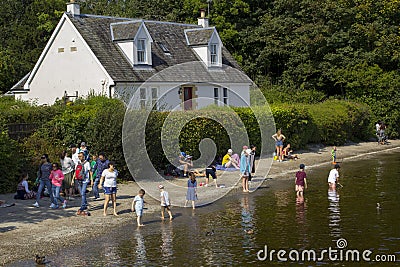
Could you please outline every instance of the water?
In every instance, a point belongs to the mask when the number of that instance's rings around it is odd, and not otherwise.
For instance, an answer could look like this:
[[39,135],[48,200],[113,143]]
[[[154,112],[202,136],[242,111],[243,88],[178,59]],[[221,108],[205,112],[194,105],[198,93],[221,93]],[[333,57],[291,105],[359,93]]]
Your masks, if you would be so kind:
[[[138,230],[133,223],[118,229],[112,229],[102,237],[84,244],[82,247],[67,249],[57,255],[48,256],[51,266],[175,266],[241,266],[274,264],[283,266],[300,264],[296,262],[279,262],[275,255],[272,261],[260,262],[257,258],[257,252],[267,245],[269,250],[313,249],[319,252],[330,247],[336,248],[336,241],[344,237],[348,243],[346,249],[371,250],[374,254],[396,254],[398,263],[386,263],[387,266],[399,265],[400,256],[400,168],[400,153],[378,155],[358,161],[342,162],[340,182],[344,187],[334,192],[328,192],[326,179],[331,166],[322,167],[313,171],[307,170],[309,188],[306,192],[304,199],[296,198],[294,191],[294,180],[270,183],[270,188],[263,188],[252,194],[238,193],[211,205],[194,211],[190,209],[175,209],[176,219],[172,222],[160,222],[156,216],[145,216],[144,221],[148,225]],[[326,256],[323,261],[314,261],[300,262],[305,266],[340,266],[355,265],[347,262],[329,262]],[[375,262],[354,264],[360,266],[377,264]],[[30,261],[20,265],[33,265]],[[382,207],[377,210],[377,203]]]

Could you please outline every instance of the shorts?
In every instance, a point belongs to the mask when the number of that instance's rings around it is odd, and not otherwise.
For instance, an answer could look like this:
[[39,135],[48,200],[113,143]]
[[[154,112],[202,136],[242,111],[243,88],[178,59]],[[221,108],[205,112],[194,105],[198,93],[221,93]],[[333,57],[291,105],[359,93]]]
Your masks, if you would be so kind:
[[277,142],[276,140],[276,146],[281,147],[279,146],[283,146],[283,141],[282,140],[278,140]]
[[117,192],[117,188],[115,187],[104,187],[104,194],[109,195],[118,193]]
[[69,172],[71,173],[64,174],[64,180],[62,182],[62,187],[65,189],[70,189],[71,187],[72,180],[73,176],[73,172]]
[[304,190],[304,186],[300,185],[297,185],[296,183],[295,187],[295,191],[298,192],[303,192]]
[[211,168],[206,168],[206,178],[209,178],[210,174],[213,179],[217,179],[217,177],[215,171]]
[[170,209],[171,211],[170,206],[163,206],[162,204],[161,208],[163,211],[164,213],[166,209],[167,210],[170,211]]
[[143,214],[143,210],[141,209],[137,210],[135,210],[137,216],[142,216]]

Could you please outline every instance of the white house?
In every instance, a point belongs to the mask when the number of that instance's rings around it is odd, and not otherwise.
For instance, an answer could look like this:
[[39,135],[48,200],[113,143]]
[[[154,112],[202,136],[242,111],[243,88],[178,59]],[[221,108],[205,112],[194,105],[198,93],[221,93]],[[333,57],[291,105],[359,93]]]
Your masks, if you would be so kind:
[[237,106],[245,106],[250,104],[250,92],[251,80],[241,72],[237,63],[223,45],[215,27],[210,27],[203,11],[197,25],[81,14],[79,4],[72,1],[67,6],[67,12],[63,14],[49,41],[32,71],[10,89],[10,93],[23,100],[35,101],[39,104],[53,104],[55,100],[67,96],[86,96],[90,94],[102,94],[111,97],[118,97],[126,102],[131,99],[140,107],[153,106],[158,110],[183,109],[197,109],[211,104]]

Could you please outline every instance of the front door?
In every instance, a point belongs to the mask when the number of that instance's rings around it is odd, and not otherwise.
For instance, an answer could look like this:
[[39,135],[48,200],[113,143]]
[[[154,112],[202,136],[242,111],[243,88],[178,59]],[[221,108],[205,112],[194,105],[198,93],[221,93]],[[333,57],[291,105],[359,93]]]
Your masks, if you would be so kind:
[[184,95],[183,99],[184,103],[184,110],[191,110],[192,108],[193,87],[184,87],[183,90]]

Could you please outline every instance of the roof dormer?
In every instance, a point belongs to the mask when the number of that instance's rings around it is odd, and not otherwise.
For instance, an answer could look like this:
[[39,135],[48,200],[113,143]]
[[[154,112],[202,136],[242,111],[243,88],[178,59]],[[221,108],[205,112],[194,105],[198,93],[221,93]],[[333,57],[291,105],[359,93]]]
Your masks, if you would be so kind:
[[210,27],[208,28],[203,28],[189,29],[185,30],[186,41],[189,46],[194,50],[199,58],[209,67],[222,67],[222,47],[223,45],[218,33],[214,27]]
[[118,46],[122,51],[126,57],[133,66],[152,66],[151,45],[153,41],[149,33],[144,22],[142,21],[128,21],[130,22],[114,23],[110,25],[112,41],[117,43]]

